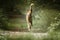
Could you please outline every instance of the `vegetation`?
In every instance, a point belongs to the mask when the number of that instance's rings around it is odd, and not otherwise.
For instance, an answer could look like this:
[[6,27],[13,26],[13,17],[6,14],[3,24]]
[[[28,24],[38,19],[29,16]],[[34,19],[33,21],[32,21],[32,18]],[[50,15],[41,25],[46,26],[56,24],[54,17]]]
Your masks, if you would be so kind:
[[25,18],[26,12],[29,8],[30,3],[34,3],[33,9],[32,20],[33,18],[32,22],[33,21],[32,31],[43,32],[44,33],[45,32],[49,34],[47,37],[44,37],[35,39],[35,38],[30,36],[30,35],[23,37],[25,36],[20,36],[16,38],[10,38],[8,34],[7,36],[5,35],[0,35],[0,40],[60,40],[60,0],[0,0],[0,31],[1,29],[4,30],[17,30],[17,31],[21,29],[26,29],[27,27],[26,21]]
[[30,34],[23,35],[10,37],[10,35],[0,35],[0,40],[60,40],[60,33],[55,33],[57,32],[53,33],[50,33],[49,35],[41,37],[36,37]]

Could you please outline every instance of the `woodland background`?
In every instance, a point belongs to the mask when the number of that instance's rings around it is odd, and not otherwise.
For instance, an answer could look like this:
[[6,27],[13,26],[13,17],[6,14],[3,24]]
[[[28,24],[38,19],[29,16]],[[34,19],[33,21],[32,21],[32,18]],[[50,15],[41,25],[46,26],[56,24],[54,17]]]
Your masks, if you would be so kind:
[[[52,37],[48,38],[47,38],[43,40],[59,40],[60,38],[60,0],[0,0],[0,30],[6,30],[19,31],[22,29],[24,29],[24,31],[27,27],[25,16],[26,16],[27,10],[28,10],[31,3],[34,3],[33,10],[32,17],[33,21],[32,19],[33,23],[32,29],[33,33],[34,31],[43,33],[47,32],[52,35],[49,35]],[[52,36],[53,34],[53,38]],[[31,40],[33,40],[32,38]],[[59,36],[58,37],[58,35],[59,35]],[[56,36],[56,39],[55,38]]]

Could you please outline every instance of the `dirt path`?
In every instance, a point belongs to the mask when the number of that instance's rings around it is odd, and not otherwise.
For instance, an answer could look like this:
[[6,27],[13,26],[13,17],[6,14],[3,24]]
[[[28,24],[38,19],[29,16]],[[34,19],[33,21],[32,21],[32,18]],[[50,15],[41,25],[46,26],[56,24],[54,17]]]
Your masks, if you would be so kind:
[[15,38],[21,36],[31,35],[37,38],[45,37],[49,34],[47,33],[40,33],[28,32],[16,32],[7,31],[3,32],[0,32],[0,35],[6,35],[4,36],[9,35],[9,37],[11,37]]

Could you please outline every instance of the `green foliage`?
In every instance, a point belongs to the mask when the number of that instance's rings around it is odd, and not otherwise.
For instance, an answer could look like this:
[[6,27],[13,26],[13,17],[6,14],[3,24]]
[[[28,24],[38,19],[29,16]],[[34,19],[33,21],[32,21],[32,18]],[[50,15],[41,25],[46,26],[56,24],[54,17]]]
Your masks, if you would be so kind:
[[6,28],[7,29],[6,27],[8,26],[7,23],[8,23],[8,19],[7,16],[5,16],[1,11],[0,13],[0,28],[4,28],[2,29]]
[[60,33],[60,14],[59,16],[60,13],[57,13],[59,14],[55,17],[53,23],[52,21],[49,27],[51,33],[52,30],[52,32],[55,31],[59,31]]
[[[32,16],[35,16],[33,17],[33,27],[32,28],[38,29],[38,31],[43,31],[43,32],[46,32],[46,31],[52,31],[55,30],[55,31],[59,31],[59,29],[60,27],[59,27],[60,26],[60,17],[59,16],[60,16],[60,13],[59,10],[56,10],[56,9],[59,9],[59,5],[60,5],[59,2],[57,0],[5,0],[5,1],[0,0],[1,2],[0,5],[2,6],[0,7],[2,10],[0,10],[0,11],[2,11],[2,13],[0,13],[0,26],[1,26],[1,28],[4,28],[4,29],[10,29],[15,27],[15,28],[18,27],[18,28],[26,28],[28,26],[26,25],[26,21],[24,17],[26,16],[22,17],[21,19],[20,16],[15,16],[15,15],[21,15],[21,14],[25,14],[26,15],[25,13],[26,13],[25,11],[27,10],[30,4],[31,3],[33,2],[34,3],[34,7],[33,7],[33,15]],[[13,18],[15,18],[13,19]],[[57,2],[58,2],[58,3]],[[2,4],[1,3],[2,3]],[[58,7],[58,8],[57,8]],[[19,17],[19,18],[18,17]],[[23,18],[23,19],[22,19]],[[23,21],[22,21],[23,20]]]

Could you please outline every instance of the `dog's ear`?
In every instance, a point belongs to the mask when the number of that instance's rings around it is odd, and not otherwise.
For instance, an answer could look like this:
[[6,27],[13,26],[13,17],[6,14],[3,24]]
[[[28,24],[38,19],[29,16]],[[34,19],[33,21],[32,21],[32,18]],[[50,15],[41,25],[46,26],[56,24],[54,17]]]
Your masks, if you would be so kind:
[[33,6],[35,4],[33,3],[32,2],[30,6]]

